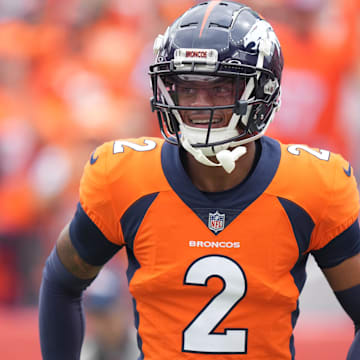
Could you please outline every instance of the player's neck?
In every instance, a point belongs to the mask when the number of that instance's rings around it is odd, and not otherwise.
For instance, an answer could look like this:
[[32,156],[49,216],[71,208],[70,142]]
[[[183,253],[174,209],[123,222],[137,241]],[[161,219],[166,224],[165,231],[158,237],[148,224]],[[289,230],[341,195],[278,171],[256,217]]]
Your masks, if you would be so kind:
[[[228,174],[222,167],[212,167],[201,164],[190,154],[184,151],[182,159],[183,164],[186,171],[194,185],[200,190],[206,192],[219,192],[228,190],[240,184],[247,176],[251,170],[255,160],[256,150],[255,142],[244,145],[247,147],[247,153],[237,160],[235,168],[232,173]],[[211,159],[215,161],[217,160]]]

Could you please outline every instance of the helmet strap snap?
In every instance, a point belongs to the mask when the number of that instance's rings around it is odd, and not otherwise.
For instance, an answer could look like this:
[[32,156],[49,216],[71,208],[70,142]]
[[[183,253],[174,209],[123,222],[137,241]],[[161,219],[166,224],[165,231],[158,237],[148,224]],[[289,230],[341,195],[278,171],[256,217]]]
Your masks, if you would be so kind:
[[187,151],[199,162],[207,166],[218,167],[222,166],[226,172],[230,174],[234,170],[236,161],[247,152],[247,148],[244,146],[238,146],[231,150],[224,149],[216,153],[216,158],[219,162],[217,163],[212,161],[199,149],[195,148],[191,145],[187,139],[182,139],[182,145],[186,151]]

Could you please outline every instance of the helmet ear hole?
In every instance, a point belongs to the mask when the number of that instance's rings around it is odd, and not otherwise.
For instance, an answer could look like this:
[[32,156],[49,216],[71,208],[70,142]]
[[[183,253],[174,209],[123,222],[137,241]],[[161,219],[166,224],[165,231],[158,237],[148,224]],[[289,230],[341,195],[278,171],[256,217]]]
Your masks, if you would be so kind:
[[257,133],[261,132],[266,125],[269,118],[272,112],[273,106],[269,104],[263,103],[264,104],[259,104],[254,106],[249,116],[248,129],[251,133]]
[[255,94],[256,98],[266,100],[266,97],[273,94],[275,90],[275,81],[271,79],[270,75],[263,73],[262,73],[257,83],[256,89],[255,90]]

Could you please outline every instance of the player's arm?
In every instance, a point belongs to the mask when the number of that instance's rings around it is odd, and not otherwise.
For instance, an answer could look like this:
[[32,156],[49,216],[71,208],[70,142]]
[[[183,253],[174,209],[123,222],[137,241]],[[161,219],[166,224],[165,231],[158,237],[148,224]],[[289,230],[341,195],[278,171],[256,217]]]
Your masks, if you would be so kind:
[[82,309],[82,292],[90,284],[104,264],[122,247],[110,242],[90,218],[79,204],[71,224],[65,227],[58,239],[57,243],[47,260],[44,268],[39,300],[39,319],[40,341],[43,360],[75,360],[79,359],[85,328],[84,316]]
[[66,226],[60,235],[56,245],[47,260],[44,268],[39,301],[39,319],[40,341],[43,360],[79,360],[85,325],[81,299],[83,290],[91,283],[101,268],[124,244],[119,239],[120,223],[113,205],[113,197],[108,185],[109,175],[107,165],[108,156],[112,157],[112,143],[108,143],[99,147],[86,165],[80,184],[80,200],[73,218],[70,224]]
[[84,335],[84,316],[82,310],[81,298],[83,290],[90,284],[100,270],[101,266],[90,265],[81,258],[71,242],[69,232],[69,225],[67,225],[61,233],[55,246],[47,260],[44,269],[42,282],[40,291],[39,312],[39,320],[40,340],[43,359],[59,360],[64,359],[74,360],[79,358]]
[[82,259],[75,248],[70,239],[69,224],[65,226],[57,241],[56,246],[57,253],[62,263],[66,269],[76,277],[83,279],[91,279],[96,277],[102,266],[91,265]]
[[351,360],[360,359],[360,263],[360,230],[359,223],[356,219],[355,222],[344,231],[330,241],[327,245],[320,249],[313,251],[312,254],[325,275],[338,300],[346,312],[354,322],[356,334],[348,355],[347,360]]
[[353,360],[360,359],[360,253],[331,268],[323,269],[323,271],[330,285],[334,291],[337,298],[344,309],[354,322],[355,326],[355,337],[348,354],[347,360]]
[[359,214],[359,196],[357,183],[352,169],[349,163],[339,155],[333,154],[327,163],[326,170],[333,169],[326,173],[326,179],[331,180],[330,186],[323,201],[322,217],[313,235],[318,242],[312,253],[327,279],[341,305],[354,322],[356,334],[346,360],[360,359],[360,241],[360,230],[358,218]]

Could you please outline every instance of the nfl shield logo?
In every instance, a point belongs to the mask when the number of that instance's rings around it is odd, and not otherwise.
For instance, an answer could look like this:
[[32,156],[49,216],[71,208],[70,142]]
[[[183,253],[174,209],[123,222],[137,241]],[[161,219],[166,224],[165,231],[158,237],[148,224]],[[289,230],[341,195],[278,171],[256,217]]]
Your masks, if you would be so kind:
[[209,229],[215,232],[215,233],[223,230],[224,229],[225,221],[225,214],[221,214],[217,211],[214,213],[209,213],[208,225]]

